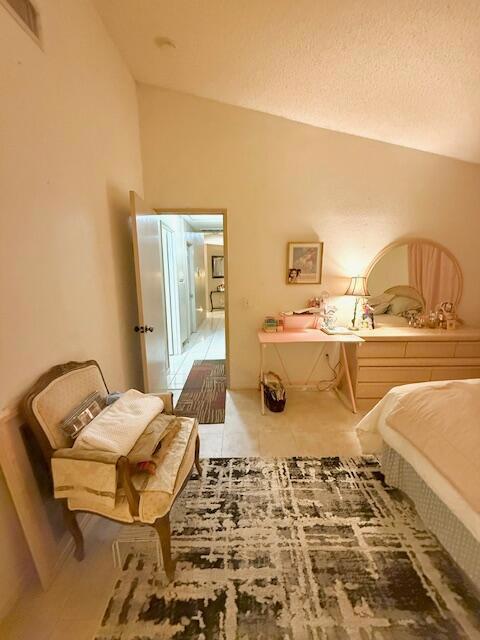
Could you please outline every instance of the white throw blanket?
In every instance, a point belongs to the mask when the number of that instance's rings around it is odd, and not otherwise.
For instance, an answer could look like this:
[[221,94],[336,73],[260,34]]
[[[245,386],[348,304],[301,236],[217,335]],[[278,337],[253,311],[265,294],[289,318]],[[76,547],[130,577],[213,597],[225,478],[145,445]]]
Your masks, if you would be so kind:
[[91,450],[106,451],[126,456],[130,451],[153,418],[163,410],[164,404],[162,400],[155,396],[146,395],[134,389],[131,389],[125,393],[115,403],[104,410],[89,423],[81,432],[72,447]]

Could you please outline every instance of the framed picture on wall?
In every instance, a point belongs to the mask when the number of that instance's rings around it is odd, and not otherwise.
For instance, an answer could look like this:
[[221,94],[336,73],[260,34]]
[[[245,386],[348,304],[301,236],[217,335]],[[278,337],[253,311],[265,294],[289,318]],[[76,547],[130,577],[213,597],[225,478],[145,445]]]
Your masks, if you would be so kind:
[[224,256],[218,256],[212,255],[212,278],[224,278]]
[[286,278],[288,284],[321,284],[323,252],[323,243],[319,242],[289,242],[287,250],[287,269]]

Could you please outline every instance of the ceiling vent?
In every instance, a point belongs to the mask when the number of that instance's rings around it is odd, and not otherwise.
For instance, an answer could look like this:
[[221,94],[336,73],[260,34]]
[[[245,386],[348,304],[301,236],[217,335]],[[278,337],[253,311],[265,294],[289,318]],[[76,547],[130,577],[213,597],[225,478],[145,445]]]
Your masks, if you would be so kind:
[[40,32],[39,25],[39,17],[38,12],[30,0],[0,0],[0,2],[28,33],[34,36],[35,40],[39,41]]

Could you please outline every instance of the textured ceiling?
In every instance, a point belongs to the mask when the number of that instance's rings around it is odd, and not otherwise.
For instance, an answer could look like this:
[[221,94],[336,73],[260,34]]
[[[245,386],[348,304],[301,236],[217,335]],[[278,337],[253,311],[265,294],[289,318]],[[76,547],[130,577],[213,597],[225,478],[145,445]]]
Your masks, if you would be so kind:
[[[480,0],[93,0],[103,21],[138,81],[277,115],[301,122],[480,163]],[[172,40],[175,44],[158,47],[154,41],[158,36]]]

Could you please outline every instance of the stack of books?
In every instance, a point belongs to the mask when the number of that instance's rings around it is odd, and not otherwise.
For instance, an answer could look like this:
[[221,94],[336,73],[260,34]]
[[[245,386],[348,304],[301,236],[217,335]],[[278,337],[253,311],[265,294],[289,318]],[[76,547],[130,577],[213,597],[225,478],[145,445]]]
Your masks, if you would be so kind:
[[277,332],[277,327],[278,321],[273,317],[267,317],[264,319],[263,326],[263,331],[271,333]]

